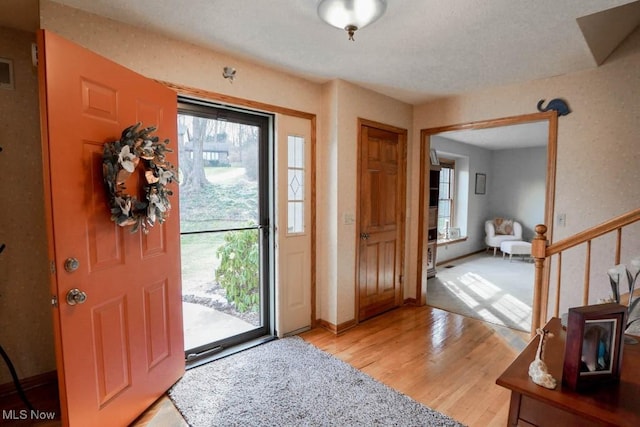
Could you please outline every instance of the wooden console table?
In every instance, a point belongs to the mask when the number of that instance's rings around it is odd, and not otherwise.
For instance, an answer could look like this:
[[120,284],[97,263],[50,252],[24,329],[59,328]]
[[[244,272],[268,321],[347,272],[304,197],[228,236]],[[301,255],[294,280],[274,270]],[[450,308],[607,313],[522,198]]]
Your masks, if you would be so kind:
[[620,382],[598,386],[587,392],[578,393],[561,385],[566,333],[562,327],[560,319],[554,318],[544,327],[553,333],[554,337],[546,340],[542,357],[550,372],[558,382],[557,388],[553,391],[537,385],[528,377],[528,367],[535,357],[539,338],[532,341],[496,381],[497,384],[511,390],[511,398],[508,422],[508,426],[635,426],[640,426],[640,344],[624,346]]

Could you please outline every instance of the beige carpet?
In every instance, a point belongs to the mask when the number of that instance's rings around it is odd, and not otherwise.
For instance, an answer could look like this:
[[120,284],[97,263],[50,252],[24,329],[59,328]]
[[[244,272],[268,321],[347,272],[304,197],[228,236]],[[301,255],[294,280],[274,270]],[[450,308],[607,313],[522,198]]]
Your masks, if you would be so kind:
[[534,264],[515,257],[510,261],[499,254],[494,257],[491,253],[480,253],[437,267],[437,277],[428,280],[427,289],[427,304],[447,311],[482,320],[498,325],[527,332],[530,331],[533,293]]

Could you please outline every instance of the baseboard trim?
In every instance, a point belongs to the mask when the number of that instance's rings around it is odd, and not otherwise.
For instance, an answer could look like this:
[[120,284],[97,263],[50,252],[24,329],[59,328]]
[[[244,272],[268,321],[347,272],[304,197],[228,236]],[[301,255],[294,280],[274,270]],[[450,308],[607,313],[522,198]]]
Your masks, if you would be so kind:
[[[20,383],[24,391],[31,390],[37,388],[55,385],[57,386],[57,371],[51,371],[22,379],[20,379]],[[17,391],[13,382],[9,382],[4,384],[0,384],[0,398],[4,398],[17,395]]]
[[336,325],[330,322],[320,319],[319,323],[321,327],[336,335],[338,335],[353,327],[357,325],[357,321],[355,319]]
[[417,300],[414,298],[408,298],[404,300],[404,304],[407,305],[417,305]]
[[465,258],[479,253],[486,252],[486,247],[485,249],[481,249],[477,251],[473,252],[463,255],[437,263],[436,265],[439,266]]

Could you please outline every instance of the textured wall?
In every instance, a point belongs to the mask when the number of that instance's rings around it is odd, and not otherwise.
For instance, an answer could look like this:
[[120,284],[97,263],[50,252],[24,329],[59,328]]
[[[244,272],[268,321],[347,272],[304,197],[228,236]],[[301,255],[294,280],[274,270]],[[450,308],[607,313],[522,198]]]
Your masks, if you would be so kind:
[[[0,343],[12,359],[20,377],[24,378],[55,369],[52,317],[51,312],[44,213],[42,168],[37,73],[31,62],[31,43],[35,41],[35,34],[0,27],[0,57],[14,60],[15,90],[0,90],[0,146],[4,149],[0,154],[0,207],[0,244],[5,242],[6,248],[0,255]],[[4,364],[0,361],[0,385],[9,382],[11,378]]]
[[492,168],[488,175],[488,191],[490,214],[487,219],[500,216],[517,220],[523,225],[523,239],[530,241],[534,235],[534,227],[538,224],[544,223],[545,205],[545,184],[547,160],[546,155],[546,148],[542,147],[498,150],[492,152]]
[[[141,74],[147,77],[184,85],[200,89],[290,108],[317,114],[320,106],[321,86],[306,80],[269,68],[257,65],[248,61],[186,43],[97,16],[47,0],[40,0],[40,23],[42,28],[48,29],[70,40]],[[236,78],[232,84],[221,76],[224,66],[231,66],[237,69]]]
[[[380,94],[359,87],[344,81],[336,81],[333,104],[336,109],[336,133],[331,147],[326,148],[335,154],[328,158],[336,163],[329,166],[338,175],[329,176],[338,184],[337,191],[329,192],[327,206],[319,205],[319,216],[328,217],[328,221],[336,223],[336,240],[328,243],[336,250],[331,250],[329,259],[320,259],[318,265],[335,266],[336,276],[334,282],[322,283],[331,288],[336,288],[336,300],[326,302],[330,305],[336,305],[336,319],[325,319],[337,325],[355,319],[356,266],[357,224],[346,224],[345,215],[357,215],[358,148],[358,118],[370,120],[408,130],[408,152],[413,142],[411,127],[412,115],[412,106]],[[409,237],[412,233],[407,227],[406,237],[404,273],[405,298],[415,296],[415,251],[406,250],[410,241]],[[407,155],[407,176],[411,175],[413,169],[420,165]],[[328,207],[333,207],[334,217],[325,215],[322,211]],[[413,201],[409,197],[410,192],[408,187],[407,192],[407,214]]]

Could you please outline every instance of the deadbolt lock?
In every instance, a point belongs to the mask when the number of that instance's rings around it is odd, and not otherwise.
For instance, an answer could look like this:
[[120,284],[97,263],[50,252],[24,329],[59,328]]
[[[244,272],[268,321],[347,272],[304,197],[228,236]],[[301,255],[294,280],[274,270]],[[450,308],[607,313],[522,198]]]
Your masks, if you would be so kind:
[[79,267],[79,262],[76,258],[70,257],[66,259],[64,263],[64,270],[70,273],[76,271]]

